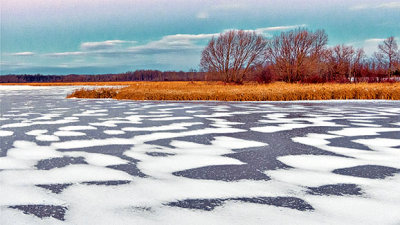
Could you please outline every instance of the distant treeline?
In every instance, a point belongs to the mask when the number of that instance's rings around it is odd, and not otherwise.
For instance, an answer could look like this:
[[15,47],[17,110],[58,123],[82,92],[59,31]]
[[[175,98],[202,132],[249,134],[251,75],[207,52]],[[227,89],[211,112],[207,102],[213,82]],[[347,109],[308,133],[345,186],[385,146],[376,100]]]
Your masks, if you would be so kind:
[[0,83],[29,83],[62,82],[101,82],[140,81],[201,81],[205,80],[205,73],[201,72],[197,72],[193,70],[189,72],[185,72],[181,71],[177,72],[172,71],[164,72],[156,70],[137,70],[137,71],[115,74],[84,75],[71,74],[69,75],[43,75],[39,74],[31,75],[6,75],[0,76]]

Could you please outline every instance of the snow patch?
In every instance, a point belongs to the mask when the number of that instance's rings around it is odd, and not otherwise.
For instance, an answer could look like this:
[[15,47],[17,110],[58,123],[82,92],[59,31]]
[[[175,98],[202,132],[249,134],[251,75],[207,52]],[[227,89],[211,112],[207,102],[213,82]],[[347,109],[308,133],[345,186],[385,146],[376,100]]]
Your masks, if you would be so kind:
[[121,130],[105,130],[104,133],[110,135],[120,135],[125,134],[125,132]]
[[14,133],[13,131],[0,130],[0,137],[12,136]]

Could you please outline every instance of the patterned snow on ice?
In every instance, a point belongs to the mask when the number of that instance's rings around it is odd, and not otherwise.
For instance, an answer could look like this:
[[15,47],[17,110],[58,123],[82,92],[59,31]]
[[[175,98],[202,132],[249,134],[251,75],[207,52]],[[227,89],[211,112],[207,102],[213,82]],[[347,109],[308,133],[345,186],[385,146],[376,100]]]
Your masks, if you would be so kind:
[[150,102],[103,100],[64,99],[75,87],[56,87],[0,86],[0,224],[370,224],[400,224],[400,214],[396,213],[400,207],[400,120],[399,101],[388,101],[268,102]]

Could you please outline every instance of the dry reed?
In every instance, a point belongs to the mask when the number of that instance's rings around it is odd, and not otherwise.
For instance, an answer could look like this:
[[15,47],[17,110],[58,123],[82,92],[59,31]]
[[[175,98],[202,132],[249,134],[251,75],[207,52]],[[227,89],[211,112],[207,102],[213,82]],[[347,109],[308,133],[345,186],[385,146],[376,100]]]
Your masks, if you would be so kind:
[[59,82],[39,83],[0,83],[0,85],[15,85],[34,86],[124,86],[135,83],[137,82],[134,82],[127,81],[125,82]]
[[280,82],[269,84],[258,84],[252,83],[241,85],[232,85],[215,82],[130,82],[129,87],[117,88],[103,88],[91,90],[87,89],[80,89],[75,91],[67,97],[72,98],[108,98],[138,100],[207,100],[230,101],[282,101],[305,100],[353,99],[377,99],[400,100],[400,83],[366,83],[344,84],[327,83],[321,84],[293,84]]

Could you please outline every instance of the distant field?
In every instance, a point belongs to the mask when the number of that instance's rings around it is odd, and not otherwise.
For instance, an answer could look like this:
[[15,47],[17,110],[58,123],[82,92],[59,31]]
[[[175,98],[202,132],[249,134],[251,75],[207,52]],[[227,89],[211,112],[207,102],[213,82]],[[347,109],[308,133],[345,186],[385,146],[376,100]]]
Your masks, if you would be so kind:
[[[96,83],[96,85],[129,85],[128,87],[118,88],[100,88],[92,90],[82,88],[77,90],[68,96],[70,98],[107,98],[119,99],[142,100],[208,100],[231,101],[281,101],[304,100],[319,100],[342,99],[375,99],[400,100],[400,83],[367,83],[345,84],[326,83],[322,84],[297,84],[283,83],[279,82],[270,84],[255,84],[233,85],[214,82],[123,82],[109,83]],[[88,83],[80,85],[90,85]]]

